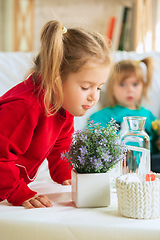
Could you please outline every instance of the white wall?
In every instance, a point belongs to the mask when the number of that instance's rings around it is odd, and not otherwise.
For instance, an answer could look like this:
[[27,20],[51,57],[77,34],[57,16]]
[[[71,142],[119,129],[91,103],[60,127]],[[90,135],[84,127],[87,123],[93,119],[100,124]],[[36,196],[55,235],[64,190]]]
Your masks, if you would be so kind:
[[[34,29],[34,48],[31,50],[37,50],[39,47],[39,41],[40,31],[43,25],[48,21],[57,18],[67,27],[71,27],[76,26],[83,27],[89,30],[94,30],[99,32],[104,35],[105,35],[109,17],[115,14],[118,5],[121,4],[122,0],[33,0],[35,8],[34,9],[34,23],[33,21]],[[0,45],[0,51],[13,51],[14,21],[13,15],[14,13],[14,0],[0,0],[0,34],[1,38]],[[26,3],[27,0],[19,0],[21,3],[21,5]],[[124,0],[122,1],[129,2]],[[2,16],[3,20],[1,21]]]

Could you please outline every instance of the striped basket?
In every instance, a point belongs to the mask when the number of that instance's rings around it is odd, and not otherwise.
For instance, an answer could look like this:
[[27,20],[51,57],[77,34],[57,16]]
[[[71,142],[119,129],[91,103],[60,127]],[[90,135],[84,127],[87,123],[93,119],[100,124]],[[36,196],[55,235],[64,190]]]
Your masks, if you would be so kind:
[[[141,219],[149,219],[156,218],[160,217],[160,181],[159,176],[156,176],[156,177],[155,181],[145,181],[145,178],[135,173],[127,173],[129,174],[122,175],[116,178],[116,185],[118,201],[118,209],[121,214],[121,215],[132,218]],[[138,181],[131,181],[128,179],[136,179],[135,174],[138,180],[139,179]]]

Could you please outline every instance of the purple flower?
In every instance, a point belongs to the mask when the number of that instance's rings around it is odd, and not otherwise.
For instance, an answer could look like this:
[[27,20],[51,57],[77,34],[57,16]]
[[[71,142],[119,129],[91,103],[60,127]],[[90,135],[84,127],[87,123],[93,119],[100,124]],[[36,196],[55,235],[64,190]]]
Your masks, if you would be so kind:
[[72,143],[68,152],[64,152],[61,156],[66,158],[71,166],[73,162],[74,168],[80,173],[106,172],[112,167],[119,161],[124,158],[124,154],[127,150],[127,147],[120,140],[117,133],[117,126],[112,119],[105,127],[101,127],[99,123],[94,124],[93,121],[89,122],[87,126],[84,130],[78,130],[73,134],[72,139]]

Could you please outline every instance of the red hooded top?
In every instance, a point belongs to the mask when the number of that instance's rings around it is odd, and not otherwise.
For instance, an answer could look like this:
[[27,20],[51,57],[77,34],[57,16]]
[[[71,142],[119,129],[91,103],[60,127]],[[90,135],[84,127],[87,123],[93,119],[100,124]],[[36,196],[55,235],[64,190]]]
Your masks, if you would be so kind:
[[30,76],[27,80],[17,85],[11,89],[0,98],[0,201],[7,199],[12,205],[21,205],[26,200],[37,194],[26,185],[35,179],[37,171],[46,157],[47,159],[51,178],[58,183],[62,183],[63,181],[71,178],[71,169],[69,169],[69,163],[61,159],[61,153],[69,148],[71,141],[71,136],[74,131],[74,124],[73,116],[62,108],[61,110],[53,116],[46,116],[45,113],[43,97],[41,96],[37,97],[35,89],[39,86],[33,84]]

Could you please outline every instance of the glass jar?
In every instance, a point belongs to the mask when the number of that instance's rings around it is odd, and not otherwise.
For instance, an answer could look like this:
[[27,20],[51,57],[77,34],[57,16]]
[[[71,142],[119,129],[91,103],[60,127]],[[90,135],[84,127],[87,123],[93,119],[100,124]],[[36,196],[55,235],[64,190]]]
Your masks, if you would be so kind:
[[126,157],[123,161],[121,167],[121,173],[123,174],[130,173],[134,173],[145,174],[150,173],[150,139],[146,132],[145,133],[144,127],[146,119],[146,117],[132,116],[128,117],[123,117],[124,121],[127,128],[128,129],[126,133],[121,136],[121,140],[127,145],[128,145],[129,149],[126,155]]

